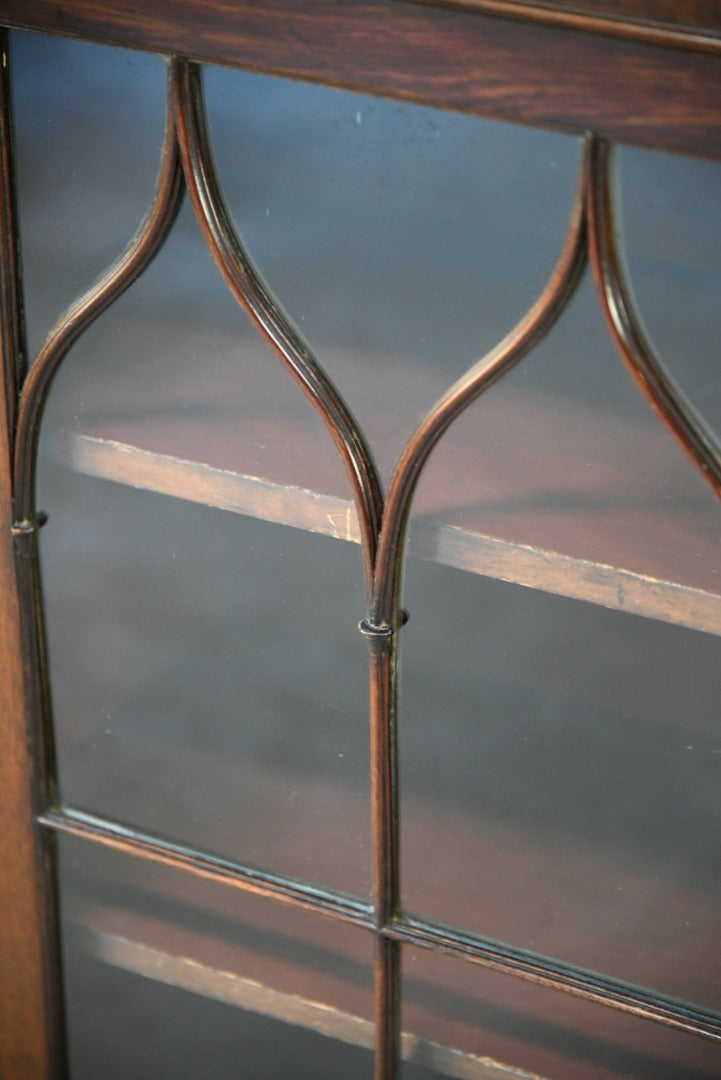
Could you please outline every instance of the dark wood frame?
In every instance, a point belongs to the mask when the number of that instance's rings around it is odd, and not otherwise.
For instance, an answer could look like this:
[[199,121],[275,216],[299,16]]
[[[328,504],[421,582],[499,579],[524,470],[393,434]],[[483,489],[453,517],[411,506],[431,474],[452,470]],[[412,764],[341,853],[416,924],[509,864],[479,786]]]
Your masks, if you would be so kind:
[[[721,20],[710,4],[686,2],[660,4],[637,0],[635,22],[619,17],[619,3],[580,5],[469,0],[465,3],[418,4],[402,0],[316,0],[300,5],[291,0],[270,3],[167,0],[151,5],[132,0],[2,0],[0,17],[6,24],[226,64],[577,132],[591,128],[601,136],[669,149],[713,156],[721,155],[721,119],[719,115]],[[652,17],[658,8],[667,13],[663,19]]]

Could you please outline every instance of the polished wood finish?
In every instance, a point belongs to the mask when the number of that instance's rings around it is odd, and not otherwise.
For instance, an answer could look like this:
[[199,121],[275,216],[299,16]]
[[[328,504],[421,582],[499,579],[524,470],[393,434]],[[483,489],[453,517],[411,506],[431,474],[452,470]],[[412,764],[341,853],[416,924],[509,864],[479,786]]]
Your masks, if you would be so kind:
[[0,875],[0,1076],[9,1080],[60,1075],[51,1015],[57,1007],[49,968],[54,949],[53,890],[48,887],[49,867],[43,840],[34,821],[36,805],[33,789],[37,781],[31,757],[32,741],[26,727],[26,681],[24,674],[27,658],[21,638],[19,602],[17,592],[10,518],[10,470],[5,409],[0,411],[0,612]]
[[123,46],[182,54],[195,59],[233,65],[466,111],[579,132],[591,128],[608,138],[715,157],[721,156],[721,64],[715,55],[597,34],[568,26],[559,27],[472,10],[408,3],[404,0],[316,0],[300,5],[293,0],[278,0],[270,6],[239,0],[230,5],[218,0],[197,4],[187,0],[163,0],[151,5],[133,0],[0,0],[0,20],[10,25],[82,37]]
[[679,28],[686,30],[705,30],[721,34],[721,11],[716,0],[590,0],[556,0],[552,3],[542,0],[522,0],[523,6],[563,9],[575,13],[617,18],[625,20]]
[[[447,5],[513,18],[519,18],[553,26],[562,26],[664,45],[673,45],[684,48],[705,49],[716,52],[721,48],[721,23],[718,6],[711,0],[674,0],[660,3],[656,0],[600,0],[589,3],[582,0],[460,0],[443,0]],[[434,3],[436,0],[408,0],[414,3]]]
[[[721,158],[721,19],[712,0],[630,0],[534,2],[521,0],[418,0],[282,0],[260,5],[249,0],[157,0],[0,0],[0,21],[8,25],[185,56],[575,132],[592,129],[612,139]],[[9,407],[0,410],[0,863],[0,1076],[9,1080],[60,1076],[62,1051],[56,973],[50,968],[56,956],[51,840],[44,841],[35,818],[42,809],[40,694],[33,674],[35,643],[24,632],[12,542],[10,440],[14,412],[13,359],[5,358],[0,386]],[[160,492],[189,485],[189,496],[214,505],[225,505],[217,493],[222,484],[252,503],[252,513],[289,522],[288,498],[318,526],[351,540],[354,527],[346,500],[263,481],[134,443],[126,445],[87,439],[81,446],[85,471],[128,482]],[[451,523],[445,549],[435,537],[438,560],[486,573],[472,560],[496,559],[492,575],[545,588],[553,578],[546,551],[497,540]],[[623,603],[619,572],[578,559],[555,566],[562,584],[577,576],[576,593],[557,583],[555,591],[608,603],[581,590],[600,587]],[[672,620],[719,632],[718,594],[703,593],[711,606],[708,626],[695,614]],[[684,604],[698,599],[693,583],[679,593]],[[208,966],[200,975],[215,987],[218,973]],[[643,604],[654,596],[634,575]],[[22,536],[17,540],[31,552],[35,537]],[[600,569],[612,576],[599,584]]]
[[15,204],[11,99],[6,32],[0,32],[0,126],[2,130],[2,156],[0,162],[0,219],[2,226],[0,265],[2,327],[0,333],[0,393],[6,405],[0,411],[0,871],[0,1076],[9,1080],[23,1077],[62,1076],[64,1059],[57,939],[57,913],[52,862],[54,839],[42,833],[35,819],[43,799],[43,752],[41,748],[41,690],[34,676],[35,648],[28,630],[33,618],[21,596],[21,580],[32,581],[32,561],[36,537],[32,532],[14,536],[12,513],[12,442],[19,385],[24,377],[25,353],[22,288],[19,270],[19,235]]

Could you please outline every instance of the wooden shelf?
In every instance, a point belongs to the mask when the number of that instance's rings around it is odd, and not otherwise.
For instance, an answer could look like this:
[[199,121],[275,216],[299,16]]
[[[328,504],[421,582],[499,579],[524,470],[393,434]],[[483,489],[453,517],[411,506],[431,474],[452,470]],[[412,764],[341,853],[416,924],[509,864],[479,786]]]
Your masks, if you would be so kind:
[[[410,542],[410,554],[473,573],[714,634],[721,634],[721,558],[717,537],[719,516],[715,501],[678,448],[652,417],[623,417],[577,403],[569,414],[568,403],[539,394],[519,394],[499,388],[490,399],[463,416],[435,453],[417,495]],[[217,391],[224,408],[204,402],[199,414],[155,410],[152,399],[145,402],[140,417],[121,401],[119,410],[64,434],[58,452],[79,473],[356,543],[359,539],[357,519],[343,474],[316,419],[292,386],[289,400],[271,404],[259,388],[264,376],[255,374],[241,402],[233,390],[234,420],[222,386]],[[402,444],[388,407],[374,401],[371,437],[382,461],[393,460]],[[424,397],[416,387],[412,403]]]
[[[154,706],[183,665],[192,679],[189,650],[171,645],[168,668],[155,667],[152,686],[137,687],[133,667],[146,648],[142,635],[122,654],[120,636],[98,634],[99,650],[82,649],[99,624],[89,618],[77,634],[71,614],[90,598],[87,610],[100,613],[88,549],[105,557],[99,525],[108,501],[90,505],[103,480],[351,542],[359,540],[347,483],[326,433],[273,357],[229,331],[226,350],[189,270],[201,264],[183,245],[165,252],[176,274],[164,286],[178,298],[167,327],[150,313],[151,336],[140,342],[113,307],[74,349],[55,389],[44,432],[49,517],[60,550],[66,540],[88,592],[63,608],[55,635],[61,662],[52,673],[62,789],[71,787],[68,762],[99,809],[127,806],[148,828],[163,821],[222,850],[235,847],[280,866],[286,854],[304,872],[298,835],[319,859],[318,880],[368,873],[355,845],[366,787],[307,768],[289,737],[299,785],[251,755],[213,754],[202,708],[187,730]],[[538,737],[528,747],[521,724],[490,742],[493,697],[484,717],[453,729],[447,694],[432,736],[450,745],[471,781],[443,776],[436,744],[420,731],[416,788],[403,777],[401,899],[408,908],[600,970],[639,973],[648,985],[677,984],[702,1001],[715,1000],[715,967],[707,944],[719,936],[718,877],[713,874],[715,804],[710,795],[718,751],[713,705],[701,700],[704,743],[687,740],[696,704],[687,692],[668,707],[668,715],[634,723],[635,700],[667,686],[655,678],[664,650],[653,650],[648,676],[626,686],[621,664],[630,672],[623,633],[613,643],[622,712],[607,725],[591,694],[545,715],[540,705],[527,728]],[[9,24],[250,69],[581,134],[721,157],[719,20],[708,0],[4,0],[3,17]],[[593,387],[505,383],[465,415],[439,447],[417,492],[409,554],[478,574],[713,634],[721,634],[720,510],[701,479],[638,401],[629,408],[604,403]],[[372,936],[59,837],[67,983],[84,970],[108,966],[349,1043],[371,1048]],[[450,994],[438,974],[448,957],[403,946],[403,1026],[418,1034],[404,1034],[401,1054],[446,1076],[717,1075],[718,1047],[458,962]],[[9,711],[7,849],[31,857],[7,863],[11,971],[0,1030],[0,1073],[61,1073],[60,958],[52,940],[54,920],[33,917],[38,871],[50,849],[16,817],[35,776],[34,804],[43,805],[31,752],[38,742],[37,702],[48,704],[40,673],[18,646],[15,578],[8,560],[6,686],[13,696],[25,677],[28,698]],[[386,355],[341,357],[339,382],[387,477],[409,431],[456,374]],[[28,160],[49,144],[38,171],[19,169],[23,213],[39,220],[34,252],[42,279],[68,284],[86,260],[68,215],[70,243],[58,242],[59,145],[68,143],[74,189],[82,161],[67,134],[78,132],[80,111],[62,102],[56,118],[30,130]],[[81,652],[88,672],[68,706],[117,677],[118,692],[98,708],[63,711]],[[295,195],[297,163],[268,142],[240,153],[289,178]],[[561,648],[557,672],[539,655],[536,687],[573,686],[572,651]],[[688,655],[689,690],[713,640],[667,635],[667,643]],[[413,311],[431,300],[381,261],[371,271],[389,294],[404,280]],[[89,214],[92,198],[81,195],[79,223],[86,224],[98,256],[117,250]],[[313,254],[321,309],[336,271],[322,243]],[[226,729],[244,728],[242,681],[229,680]],[[355,323],[376,317],[366,311],[351,283],[345,341],[358,342]],[[345,228],[346,195],[332,230],[352,258],[363,234]],[[511,690],[531,677],[520,645],[507,651]],[[447,273],[443,259],[410,254],[431,287]],[[155,575],[133,578],[159,623],[173,619],[150,594]],[[258,215],[270,214],[267,184],[242,183]],[[116,185],[100,182],[101,215],[116,221]],[[143,996],[120,1031],[155,1035],[142,1018]],[[86,145],[94,176],[98,159],[113,161],[94,135]],[[514,786],[513,815],[487,779]],[[489,201],[482,213],[514,218],[513,203]],[[466,202],[430,185],[432,206]],[[95,481],[68,482],[57,458]],[[291,118],[298,145],[307,143],[302,112]],[[296,734],[301,708],[288,704],[287,731]],[[474,777],[468,745],[489,765]],[[116,1024],[112,986],[100,1006]],[[122,574],[105,583],[121,598],[127,589]],[[103,97],[79,93],[105,118]],[[522,225],[524,264],[536,257]],[[186,619],[215,648],[202,619]],[[17,892],[18,881],[30,880],[30,904]],[[62,639],[76,638],[63,670]],[[457,271],[486,291],[475,269]],[[136,113],[122,112],[139,142]],[[179,531],[193,514],[178,504]],[[82,986],[81,1003],[92,1001],[94,984]],[[333,844],[312,821],[334,827]],[[122,612],[101,613],[122,630]],[[249,639],[258,635],[250,618],[243,625]]]
[[[278,989],[239,973],[258,964],[257,957],[249,957],[247,948],[226,945],[222,966],[217,961],[217,941],[160,920],[138,915],[131,910],[86,904],[78,912],[79,919],[74,928],[87,952],[102,962],[192,993],[368,1050],[374,1047],[374,1025],[371,1020],[312,998]],[[441,1075],[462,1080],[502,1080],[509,1077],[527,1076],[529,1080],[544,1080],[485,1057],[481,1058],[404,1031],[401,1035],[400,1052],[404,1061],[421,1064]],[[348,997],[348,988],[337,978],[336,997],[341,1001]],[[308,974],[295,970],[295,980],[308,984]]]

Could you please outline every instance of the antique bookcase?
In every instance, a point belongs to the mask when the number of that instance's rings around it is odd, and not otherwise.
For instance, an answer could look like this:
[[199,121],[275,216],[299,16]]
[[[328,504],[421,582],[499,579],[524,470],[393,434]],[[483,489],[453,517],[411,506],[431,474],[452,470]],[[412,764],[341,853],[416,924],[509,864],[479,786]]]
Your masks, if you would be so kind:
[[708,0],[564,3],[509,0],[272,1],[2,0],[2,351],[0,674],[0,1077],[265,1076],[708,1078],[721,1075],[719,726],[721,610],[718,289],[721,279],[721,18]]

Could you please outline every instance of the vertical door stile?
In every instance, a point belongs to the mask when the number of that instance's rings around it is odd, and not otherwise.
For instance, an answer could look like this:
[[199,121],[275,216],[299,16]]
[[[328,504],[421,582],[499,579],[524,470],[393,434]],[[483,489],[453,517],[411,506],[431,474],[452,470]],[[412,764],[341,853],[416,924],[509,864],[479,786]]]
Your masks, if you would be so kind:
[[41,700],[33,654],[34,639],[33,567],[38,554],[35,532],[12,528],[12,447],[18,395],[24,368],[24,330],[13,156],[12,117],[7,33],[2,31],[0,85],[0,188],[2,312],[0,387],[5,405],[0,411],[0,838],[0,910],[4,911],[0,927],[0,1074],[5,1080],[48,1077],[58,1080],[65,1075],[64,1034],[54,864],[54,838],[36,823],[44,802]]

